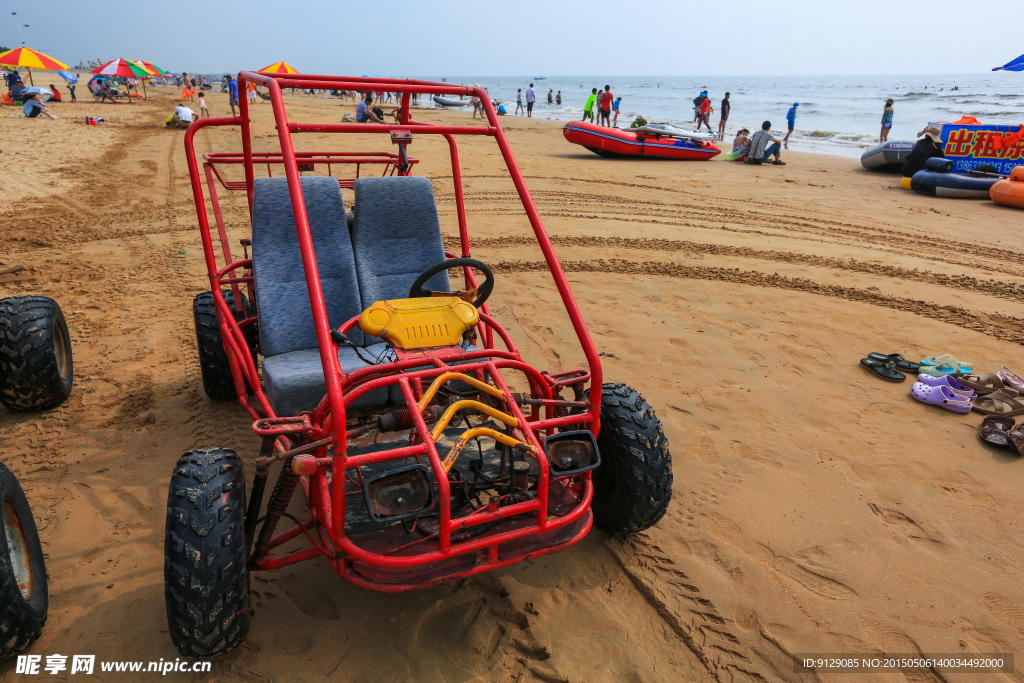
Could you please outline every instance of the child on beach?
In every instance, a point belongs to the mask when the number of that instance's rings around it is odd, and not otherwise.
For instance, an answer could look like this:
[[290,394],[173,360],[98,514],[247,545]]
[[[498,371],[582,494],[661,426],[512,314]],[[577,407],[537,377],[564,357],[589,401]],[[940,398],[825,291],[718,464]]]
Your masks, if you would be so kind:
[[787,114],[788,131],[783,141],[784,148],[788,149],[788,140],[795,127],[795,119],[799,103],[795,102]]
[[597,98],[597,88],[593,88],[591,94],[586,101],[582,120],[585,121],[589,118],[593,123],[595,120],[593,111]]
[[710,133],[712,130],[710,126],[709,117],[711,110],[710,100],[706,90],[700,94],[700,101],[698,107],[698,120],[697,131],[700,131],[701,125],[705,125]]
[[893,108],[894,100],[890,98],[886,100],[881,123],[880,142],[886,142],[892,125],[894,110]]
[[520,115],[520,111],[523,111],[525,113],[522,100],[522,89],[517,90],[515,115]]
[[210,116],[205,100],[204,92],[198,92],[198,103],[200,118],[209,118]]
[[614,113],[613,126],[617,128],[617,119],[620,113],[620,105],[622,97],[620,96],[614,100],[613,107]]

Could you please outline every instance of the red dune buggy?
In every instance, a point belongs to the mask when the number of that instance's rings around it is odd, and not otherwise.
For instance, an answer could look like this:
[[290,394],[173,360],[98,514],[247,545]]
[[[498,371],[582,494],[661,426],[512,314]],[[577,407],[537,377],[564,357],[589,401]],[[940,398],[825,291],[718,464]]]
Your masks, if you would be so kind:
[[[671,459],[659,419],[637,391],[621,384],[602,384],[601,362],[485,90],[425,81],[241,72],[238,87],[251,82],[269,89],[281,150],[253,152],[247,101],[240,99],[240,117],[200,119],[187,130],[184,143],[212,291],[196,296],[193,308],[204,389],[214,399],[237,399],[253,419],[252,431],[263,439],[247,498],[241,459],[231,450],[207,447],[186,453],[177,463],[170,483],[165,546],[165,595],[171,638],[184,656],[209,656],[238,646],[249,621],[248,571],[274,569],[323,555],[337,573],[360,586],[388,592],[413,589],[479,573],[568,547],[585,537],[594,521],[611,534],[635,532],[654,525],[665,513],[672,491]],[[590,368],[545,372],[525,363],[508,332],[490,315],[486,301],[500,281],[485,264],[472,258],[456,138],[467,135],[488,136],[497,143]],[[303,123],[288,120],[281,90],[286,88],[401,93],[401,115],[397,124]],[[450,153],[461,253],[445,253],[432,182],[412,174],[417,162],[408,149],[417,136],[442,136]],[[411,119],[411,94],[480,96],[487,114],[487,125],[436,125]],[[376,133],[393,144],[391,152],[296,152],[292,140],[305,133]],[[252,236],[242,240],[242,259],[230,247],[217,189],[247,193]],[[196,155],[193,138],[201,128],[239,126],[242,152]],[[309,514],[294,516],[287,507],[299,488]],[[273,489],[267,494],[268,473],[280,462]]]

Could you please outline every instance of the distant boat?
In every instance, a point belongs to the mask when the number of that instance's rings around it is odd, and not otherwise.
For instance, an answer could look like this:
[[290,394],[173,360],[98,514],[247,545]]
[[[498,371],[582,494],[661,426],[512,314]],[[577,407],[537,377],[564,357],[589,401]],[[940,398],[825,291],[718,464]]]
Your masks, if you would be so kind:
[[542,80],[546,80],[546,78],[544,77],[535,77],[533,80],[537,81]]

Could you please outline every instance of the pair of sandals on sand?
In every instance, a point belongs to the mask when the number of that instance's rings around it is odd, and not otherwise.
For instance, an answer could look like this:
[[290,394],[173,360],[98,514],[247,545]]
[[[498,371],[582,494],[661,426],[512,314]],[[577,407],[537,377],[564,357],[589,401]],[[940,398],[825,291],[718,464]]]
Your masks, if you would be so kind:
[[899,382],[906,380],[906,374],[923,374],[935,377],[963,374],[971,372],[971,365],[960,361],[949,354],[924,358],[918,363],[906,359],[899,353],[887,354],[872,352],[865,358],[860,360],[860,365],[880,378],[890,381]]
[[981,426],[979,435],[982,440],[997,447],[1009,448],[1024,457],[1024,432],[1020,431],[1024,428],[1024,422],[1017,425],[1012,417],[1001,415],[989,415],[984,418]]
[[940,377],[924,374],[919,375],[918,380],[911,388],[911,396],[921,402],[937,406],[961,414],[973,411],[986,415],[1008,417],[1024,414],[1024,402],[1020,399],[1024,389],[1024,378],[1005,366],[996,373],[947,375]]

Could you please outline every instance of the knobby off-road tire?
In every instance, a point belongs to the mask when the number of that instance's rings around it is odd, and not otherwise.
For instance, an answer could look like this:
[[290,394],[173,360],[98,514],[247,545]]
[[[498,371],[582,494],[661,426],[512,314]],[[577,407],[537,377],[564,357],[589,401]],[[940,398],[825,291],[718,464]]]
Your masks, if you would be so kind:
[[27,295],[0,299],[0,403],[13,410],[37,410],[51,408],[61,404],[70,395],[73,384],[73,364],[70,335],[60,306],[53,300],[43,296]]
[[624,384],[607,383],[602,386],[601,425],[597,440],[602,463],[593,473],[594,495],[591,507],[597,525],[607,532],[613,534],[638,532],[651,527],[663,517],[671,500],[673,480],[671,456],[661,423],[650,406],[637,391]]
[[245,485],[241,460],[232,450],[212,448],[189,451],[178,461],[170,482],[165,537],[165,597],[169,629],[173,643],[184,657],[207,657],[228,651],[238,646],[248,630],[250,617],[248,574],[245,561],[244,527]]
[[[227,354],[224,349],[223,340],[219,326],[212,292],[203,292],[195,296],[193,303],[193,310],[198,352],[204,389],[208,396],[217,400],[229,400],[238,397],[231,372]],[[248,300],[242,295],[243,312],[239,312],[234,309],[234,296],[231,290],[222,290],[225,301],[233,313],[236,320],[240,322],[250,315],[251,310]],[[255,363],[257,340],[257,332],[253,325],[242,330]]]
[[48,606],[48,589],[43,553],[32,514],[24,493],[15,477],[4,465],[0,464],[0,507],[3,519],[0,529],[0,660],[24,650],[39,637],[47,618]]

